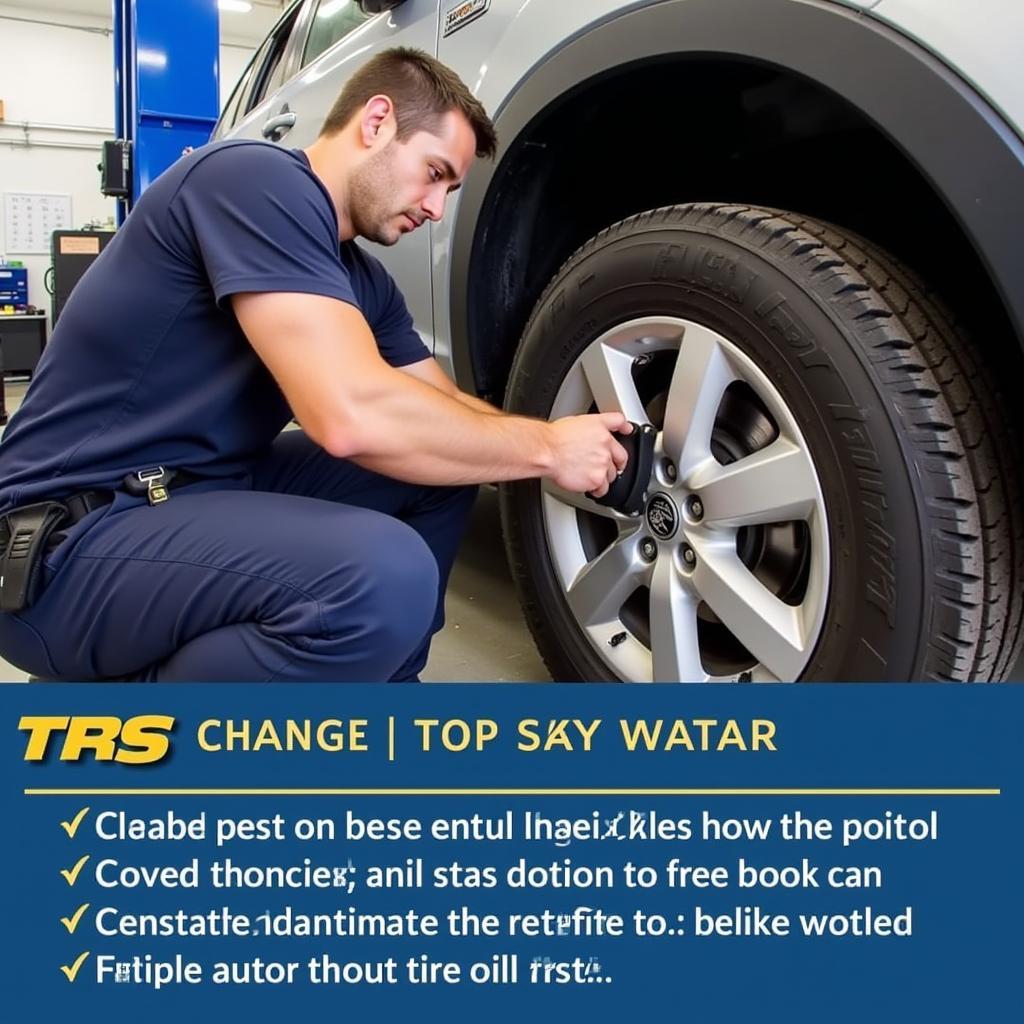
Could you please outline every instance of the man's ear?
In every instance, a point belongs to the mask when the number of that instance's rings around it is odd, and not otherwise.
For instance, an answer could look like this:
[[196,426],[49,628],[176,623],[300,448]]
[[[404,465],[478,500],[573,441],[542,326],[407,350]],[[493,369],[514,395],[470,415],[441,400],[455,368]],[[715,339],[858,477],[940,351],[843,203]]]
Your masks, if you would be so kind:
[[397,129],[393,103],[388,96],[381,94],[370,98],[364,106],[360,122],[360,137],[364,146],[371,148],[390,141]]

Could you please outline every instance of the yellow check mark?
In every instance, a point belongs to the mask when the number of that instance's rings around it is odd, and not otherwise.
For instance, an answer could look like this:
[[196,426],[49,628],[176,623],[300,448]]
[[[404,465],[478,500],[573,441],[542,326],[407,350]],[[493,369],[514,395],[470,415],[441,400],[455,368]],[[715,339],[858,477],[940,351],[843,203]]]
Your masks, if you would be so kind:
[[74,816],[70,822],[65,821],[61,821],[60,825],[65,831],[70,839],[74,837],[81,823],[85,816],[91,808],[87,806],[81,810]]
[[75,931],[82,916],[90,904],[85,902],[70,918],[65,917],[61,917],[60,921],[66,928],[69,933],[73,934]]
[[91,953],[87,951],[80,954],[70,967],[66,965],[61,965],[60,969],[65,975],[69,982],[74,982],[81,967]]
[[70,886],[74,885],[80,872],[85,864],[89,859],[89,855],[83,855],[70,870],[62,869],[60,872]]

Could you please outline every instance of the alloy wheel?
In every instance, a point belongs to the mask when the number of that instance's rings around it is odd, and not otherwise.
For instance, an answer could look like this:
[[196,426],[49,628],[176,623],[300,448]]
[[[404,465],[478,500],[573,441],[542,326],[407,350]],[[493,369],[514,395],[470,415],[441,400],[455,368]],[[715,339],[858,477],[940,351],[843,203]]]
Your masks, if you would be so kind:
[[657,431],[654,463],[643,511],[631,517],[545,482],[542,496],[544,525],[551,558],[575,621],[612,672],[624,681],[794,681],[811,659],[824,619],[829,580],[828,522],[820,481],[799,425],[771,379],[738,345],[707,327],[679,317],[641,317],[616,326],[588,345],[564,378],[551,410],[552,418],[592,411],[622,411],[634,424],[651,424]]

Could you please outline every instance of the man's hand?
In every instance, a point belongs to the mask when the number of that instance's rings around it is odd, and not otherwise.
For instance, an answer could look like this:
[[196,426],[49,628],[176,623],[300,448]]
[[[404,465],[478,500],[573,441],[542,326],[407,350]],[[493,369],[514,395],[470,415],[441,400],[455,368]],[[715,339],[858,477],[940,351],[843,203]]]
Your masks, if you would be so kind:
[[597,498],[603,496],[617,476],[624,468],[628,458],[626,450],[615,438],[615,433],[629,433],[633,430],[622,413],[600,413],[567,417],[556,420],[550,424],[553,467],[547,475],[559,486],[568,491],[593,493]]

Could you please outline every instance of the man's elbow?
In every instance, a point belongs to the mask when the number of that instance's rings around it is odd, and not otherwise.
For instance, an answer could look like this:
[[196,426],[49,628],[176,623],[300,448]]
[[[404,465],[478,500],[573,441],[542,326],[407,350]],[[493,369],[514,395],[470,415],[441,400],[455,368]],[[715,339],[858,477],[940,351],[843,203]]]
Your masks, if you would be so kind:
[[334,432],[321,439],[314,438],[328,454],[335,458],[346,459],[351,459],[364,453],[361,445],[357,443],[349,434]]
[[307,436],[333,457],[338,458],[350,459],[363,455],[372,454],[372,440],[368,431],[358,423],[346,418],[340,419],[336,418],[328,421],[312,419],[308,422],[300,421],[301,425]]

